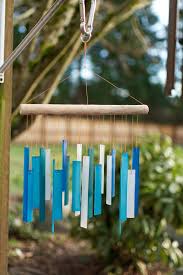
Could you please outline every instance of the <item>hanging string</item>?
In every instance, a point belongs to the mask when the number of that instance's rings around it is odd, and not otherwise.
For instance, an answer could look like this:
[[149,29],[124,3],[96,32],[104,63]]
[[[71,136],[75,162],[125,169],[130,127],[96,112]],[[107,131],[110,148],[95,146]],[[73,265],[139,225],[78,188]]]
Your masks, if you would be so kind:
[[[109,84],[113,87],[119,90],[123,90],[117,86],[113,83],[107,79],[98,74],[94,72],[93,73],[101,79],[108,83]],[[143,103],[131,95],[129,94],[128,96],[134,100],[142,105],[144,105],[144,103]]]
[[112,132],[110,136],[110,155],[112,153],[113,139],[113,131],[112,127],[113,127],[112,119],[112,115],[110,113],[110,131]]
[[[121,90],[122,90],[121,88],[117,86],[113,83],[107,79],[93,71],[94,76],[95,75],[106,82],[107,83],[109,84],[116,89]],[[29,100],[24,103],[26,104],[30,103],[34,100],[40,97],[50,90],[51,87],[43,91],[39,94],[34,97],[33,97]],[[127,96],[131,98],[134,100],[138,103],[142,105],[143,105],[145,104],[141,102],[141,101],[134,97],[130,94]],[[86,80],[86,84],[85,82],[86,87],[86,91],[87,105],[89,101],[88,91],[88,87],[87,78]],[[69,75],[58,83],[58,85],[62,84],[63,83],[72,76],[70,75],[72,74]],[[86,43],[84,44],[85,49],[84,52],[85,50],[85,58],[86,60],[87,52],[87,45],[85,45]],[[87,63],[85,60],[85,63],[84,68],[87,69],[86,64]]]
[[[125,133],[125,139],[124,137],[125,143],[124,141],[125,145],[124,143],[124,149],[126,153],[127,151],[127,133]],[[127,115],[125,115],[125,129],[127,125]]]
[[[32,154],[34,154],[34,137],[35,136],[31,135],[31,141],[30,150],[32,150]],[[33,130],[32,124],[33,126],[33,115],[30,116],[30,122],[31,120],[30,124],[31,122],[31,127]],[[30,155],[31,155],[31,154],[30,153]]]
[[[120,146],[121,154],[123,151],[123,146],[124,138],[125,137],[121,138]],[[123,114],[121,117],[121,122],[122,124],[121,125],[124,123],[123,118]],[[124,134],[123,130],[122,132],[122,136]],[[122,128],[123,127],[121,127],[121,128]]]
[[[87,66],[87,43],[84,43],[84,68],[86,74]],[[86,94],[86,98],[87,106],[89,101],[88,96],[88,88],[87,75],[85,75],[85,82]]]
[[115,140],[114,136],[114,132],[116,136],[116,122],[115,124],[116,120],[115,115],[113,117],[113,126],[112,139],[112,146],[114,150],[114,138]]
[[27,139],[28,135],[28,114],[26,117],[26,147],[28,147],[28,137]]
[[[134,123],[133,114],[132,117],[132,122],[131,135],[131,152],[132,152],[134,144],[134,140],[133,136],[134,132]],[[132,161],[132,156],[131,159],[131,171],[132,169],[132,164],[133,166]]]
[[[39,137],[37,133],[36,144],[36,149],[35,147],[36,151],[37,156],[39,153],[38,145],[39,141]],[[34,119],[37,120],[38,123],[40,121],[38,119]],[[36,128],[36,130],[37,130],[37,129]]]
[[[87,106],[89,104],[88,93],[88,85],[86,72],[87,68],[87,43],[84,43],[84,62],[85,78],[85,88],[86,98],[86,102]],[[86,134],[87,139],[86,146],[86,151],[87,153],[88,146],[87,142],[88,144],[89,130],[88,126],[89,124],[89,118],[87,114],[87,118],[86,129],[87,129]]]
[[[138,133],[136,129],[136,149],[138,146]],[[137,114],[137,121],[136,119],[137,128],[138,130],[139,122],[139,116]]]
[[[31,103],[31,102],[40,97],[51,89],[51,87],[49,87],[49,88],[43,91],[39,94],[34,97],[33,97],[29,100],[24,103],[26,104]],[[58,85],[62,84],[63,83],[68,79],[70,78],[71,74],[69,75],[59,82]]]
[[45,131],[45,140],[46,144],[45,145],[47,150],[49,146],[48,143],[48,130],[47,132],[48,126],[48,117],[46,114],[45,119],[45,128],[46,126]]

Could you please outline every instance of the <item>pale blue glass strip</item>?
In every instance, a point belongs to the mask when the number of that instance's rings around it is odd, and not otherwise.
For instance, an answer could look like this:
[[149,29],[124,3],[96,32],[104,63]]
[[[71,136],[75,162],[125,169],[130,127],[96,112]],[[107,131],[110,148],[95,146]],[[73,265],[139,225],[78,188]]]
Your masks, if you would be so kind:
[[89,172],[89,183],[88,200],[88,218],[92,218],[93,216],[93,188],[94,172],[94,150],[93,148],[89,148],[88,151],[88,156],[90,157]]
[[119,218],[121,222],[125,222],[127,219],[127,193],[128,175],[128,153],[123,153],[121,159],[121,163],[120,180],[120,199],[119,214]]

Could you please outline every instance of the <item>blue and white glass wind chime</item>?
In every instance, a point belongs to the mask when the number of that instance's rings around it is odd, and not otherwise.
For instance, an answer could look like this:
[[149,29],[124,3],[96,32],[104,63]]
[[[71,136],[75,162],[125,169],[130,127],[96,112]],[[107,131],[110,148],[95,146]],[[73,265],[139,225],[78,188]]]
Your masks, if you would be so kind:
[[[89,147],[87,154],[83,155],[83,148],[82,144],[76,144],[77,158],[72,161],[68,153],[68,140],[61,140],[62,158],[62,167],[56,169],[56,160],[51,158],[51,150],[48,148],[41,147],[39,154],[31,156],[30,149],[28,146],[24,148],[24,181],[23,204],[23,221],[27,223],[33,222],[34,210],[39,208],[39,216],[40,222],[45,222],[46,218],[46,201],[51,201],[52,207],[52,232],[54,232],[54,225],[63,219],[63,208],[71,203],[71,210],[76,216],[80,216],[80,226],[87,229],[88,223],[88,219],[102,214],[102,202],[104,197],[107,205],[111,206],[116,195],[116,186],[119,185],[119,220],[120,224],[124,223],[127,219],[135,218],[138,214],[139,203],[140,169],[140,151],[139,147],[135,146],[132,151],[131,166],[128,151],[118,152],[114,147],[108,155],[106,155],[106,149],[104,144],[99,144],[98,161],[94,161],[94,148]],[[51,115],[64,116],[88,116],[86,118],[98,116],[113,116],[141,115],[148,114],[149,110],[148,106],[143,104],[137,100],[141,104],[137,105],[92,105],[88,104],[84,105],[30,104],[22,104],[20,107],[20,114],[28,116],[31,115],[38,115],[47,116]],[[93,26],[94,15],[96,4],[96,0],[92,2],[88,23],[86,23],[85,10],[85,0],[81,1],[81,38],[85,45],[91,37]],[[121,157],[120,178],[119,183],[116,179],[116,157],[118,153]]]

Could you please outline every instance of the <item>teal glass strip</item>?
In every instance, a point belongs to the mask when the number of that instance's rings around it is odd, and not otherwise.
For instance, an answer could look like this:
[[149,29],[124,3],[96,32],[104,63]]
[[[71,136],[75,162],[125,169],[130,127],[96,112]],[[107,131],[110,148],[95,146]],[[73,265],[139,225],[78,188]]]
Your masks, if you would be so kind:
[[23,222],[27,222],[28,220],[27,214],[28,202],[27,204],[28,200],[28,179],[29,163],[29,159],[30,151],[29,147],[25,147],[24,150],[24,181],[23,198]]
[[39,209],[40,205],[40,157],[38,156],[33,156],[32,159],[32,170],[33,176],[32,174],[33,186],[33,209]]
[[62,187],[63,175],[63,171],[61,170],[55,170],[55,161],[53,161],[53,187],[52,204],[52,229],[53,227],[54,222],[62,220],[63,216],[62,209]]
[[121,159],[121,163],[120,180],[120,197],[119,214],[119,218],[121,222],[125,222],[127,219],[127,193],[128,175],[128,153],[123,153]]
[[72,210],[73,212],[80,211],[81,209],[81,161],[73,161],[72,166]]
[[94,200],[94,214],[95,216],[100,215],[101,215],[102,211],[102,196],[101,192],[102,178],[102,165],[98,164],[95,167],[95,183]]
[[27,202],[27,222],[32,222],[33,220],[33,175],[32,171],[29,171],[28,174],[28,187]]
[[40,148],[40,209],[39,218],[40,222],[45,222],[46,215],[46,211],[45,196],[45,150],[44,148]]
[[135,170],[135,217],[138,216],[139,208],[139,197],[140,181],[140,148],[136,147],[134,148],[133,149],[133,154],[132,165],[132,169]]
[[93,216],[93,196],[94,182],[93,184],[94,178],[94,150],[93,148],[89,148],[88,151],[88,156],[90,157],[89,172],[89,182],[88,199],[88,218],[92,218]]
[[69,191],[70,185],[69,184],[69,180],[70,172],[69,174],[70,170],[70,158],[71,157],[67,156],[67,181],[65,193],[64,200],[64,204],[65,206],[69,204]]

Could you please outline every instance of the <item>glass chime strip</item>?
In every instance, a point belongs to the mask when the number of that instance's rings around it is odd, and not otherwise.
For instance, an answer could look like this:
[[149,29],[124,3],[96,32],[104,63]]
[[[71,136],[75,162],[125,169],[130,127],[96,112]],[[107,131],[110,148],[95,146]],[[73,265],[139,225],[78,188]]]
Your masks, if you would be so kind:
[[67,182],[66,180],[67,184],[66,182],[66,187],[64,199],[64,204],[65,206],[69,204],[69,180],[70,166],[70,158],[71,157],[67,156]]
[[135,170],[128,170],[128,179],[127,196],[127,218],[135,218]]
[[127,193],[128,175],[128,152],[127,154],[126,152],[122,154],[121,160],[121,164],[120,181],[120,207],[119,211],[120,215],[120,220],[121,222],[125,222],[127,219]]
[[29,157],[30,151],[28,147],[25,147],[24,150],[24,184],[23,201],[23,221],[26,222],[27,222],[28,218],[27,216],[27,212],[28,204],[27,206],[28,198],[28,180],[29,164]]
[[81,206],[81,161],[73,161],[72,166],[72,211],[74,212],[79,211],[80,214]]
[[135,174],[135,216],[138,216],[139,206],[139,196],[140,180],[140,148],[136,147],[134,148],[133,149],[133,154],[132,165],[133,171],[134,169],[136,173]]
[[33,209],[39,209],[40,205],[40,157],[38,156],[33,156],[32,159],[32,167],[33,177],[32,175],[33,179]]
[[94,150],[93,148],[89,148],[88,151],[88,155],[90,159],[89,176],[89,188],[88,197],[89,195],[88,200],[88,218],[92,218],[93,216],[93,186],[94,170]]
[[62,220],[63,216],[62,211],[62,191],[63,175],[63,171],[61,170],[55,170],[55,159],[53,162],[53,189],[52,206],[52,232],[54,232],[54,224],[57,220],[58,221]]
[[45,197],[46,201],[49,201],[51,198],[51,151],[50,149],[46,149],[45,154],[45,164],[46,168],[45,173],[45,186],[46,184]]
[[107,157],[107,170],[106,185],[106,203],[107,205],[111,205],[112,203],[112,157],[113,156],[109,155]]
[[33,220],[33,174],[31,170],[29,170],[28,173],[28,188],[27,203],[27,222],[32,222]]
[[95,183],[94,200],[94,214],[95,216],[100,215],[101,215],[102,211],[102,197],[101,193],[102,177],[102,166],[101,164],[97,164],[95,167]]
[[45,220],[46,213],[45,198],[45,150],[44,148],[40,148],[40,212],[39,219],[40,217],[40,222],[44,222]]
[[89,163],[90,161],[88,156],[84,156],[83,159],[82,176],[82,184],[81,201],[81,217],[80,226],[84,228],[87,228],[88,218],[88,196],[89,178]]
[[102,166],[102,180],[101,193],[104,194],[104,173],[105,159],[105,145],[100,145],[99,149],[100,153],[99,164],[103,165]]

